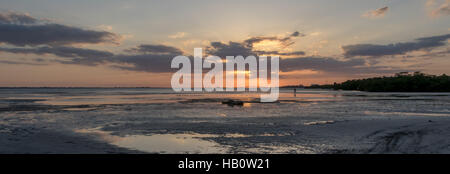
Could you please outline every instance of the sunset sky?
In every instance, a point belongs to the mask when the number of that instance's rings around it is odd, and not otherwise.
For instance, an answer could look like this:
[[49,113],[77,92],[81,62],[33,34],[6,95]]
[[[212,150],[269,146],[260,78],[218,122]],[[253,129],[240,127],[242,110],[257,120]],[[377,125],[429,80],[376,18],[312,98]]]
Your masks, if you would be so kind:
[[170,79],[173,72],[170,68],[170,60],[177,55],[192,56],[194,48],[202,47],[206,55],[229,56],[242,55],[277,55],[281,56],[280,67],[280,85],[317,84],[340,82],[349,79],[393,74],[402,71],[420,71],[432,74],[450,74],[450,0],[312,0],[308,1],[288,0],[269,1],[265,0],[229,0],[225,1],[203,0],[126,0],[0,0],[0,86],[74,86],[139,87],[143,86],[160,87],[170,87]]

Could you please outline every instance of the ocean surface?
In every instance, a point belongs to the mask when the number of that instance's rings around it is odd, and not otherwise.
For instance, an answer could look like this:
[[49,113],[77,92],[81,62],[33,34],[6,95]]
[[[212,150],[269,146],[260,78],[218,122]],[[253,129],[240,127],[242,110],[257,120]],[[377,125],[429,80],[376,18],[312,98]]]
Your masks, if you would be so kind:
[[[281,89],[279,101],[272,103],[259,103],[259,93],[176,93],[169,89],[145,88],[0,88],[0,132],[8,134],[8,139],[15,138],[24,142],[34,133],[44,137],[43,132],[53,132],[47,136],[38,140],[28,141],[39,147],[48,142],[57,146],[58,136],[84,137],[82,142],[78,137],[63,143],[71,143],[75,146],[86,146],[90,141],[135,152],[156,153],[321,153],[369,149],[378,143],[371,134],[388,129],[382,125],[388,121],[407,123],[403,120],[427,120],[438,118],[446,118],[450,116],[450,93],[374,93],[354,91],[341,91],[298,89],[294,96],[293,89]],[[30,147],[21,148],[3,147],[0,152],[5,153],[27,153]],[[228,99],[244,101],[243,106],[221,104]],[[52,152],[51,145],[44,151],[31,151],[41,153]],[[73,153],[92,152],[81,149]],[[65,153],[64,149],[56,152]],[[11,140],[11,147],[15,143]]]

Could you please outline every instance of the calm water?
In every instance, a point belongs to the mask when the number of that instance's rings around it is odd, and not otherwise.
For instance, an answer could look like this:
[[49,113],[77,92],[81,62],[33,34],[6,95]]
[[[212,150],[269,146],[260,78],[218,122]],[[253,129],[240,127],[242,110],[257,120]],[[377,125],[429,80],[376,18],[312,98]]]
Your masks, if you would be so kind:
[[[5,88],[0,90],[0,124],[26,124],[39,125],[49,129],[65,131],[71,131],[78,134],[90,134],[103,141],[117,146],[146,152],[169,153],[244,153],[252,152],[265,153],[283,153],[287,152],[306,153],[317,150],[318,146],[327,146],[327,143],[317,144],[307,144],[301,139],[318,138],[311,135],[307,137],[302,132],[304,127],[345,121],[384,118],[407,117],[443,117],[450,116],[450,93],[371,93],[354,91],[298,90],[294,97],[292,89],[281,89],[279,103],[258,103],[259,94],[255,93],[175,93],[170,89],[128,88],[27,88],[21,89]],[[227,99],[232,99],[245,101],[244,106],[230,106],[220,102]]]

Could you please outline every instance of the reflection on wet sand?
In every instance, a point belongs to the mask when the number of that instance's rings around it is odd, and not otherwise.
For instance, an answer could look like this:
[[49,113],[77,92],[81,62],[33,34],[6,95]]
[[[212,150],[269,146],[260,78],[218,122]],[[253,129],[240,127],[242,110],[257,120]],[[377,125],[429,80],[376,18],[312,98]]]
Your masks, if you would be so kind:
[[105,141],[117,146],[149,153],[176,153],[180,154],[189,153],[205,153],[209,154],[214,153],[225,153],[228,149],[219,144],[212,141],[204,140],[200,138],[213,137],[216,135],[201,134],[197,134],[193,133],[189,134],[163,134],[141,135],[132,135],[120,136],[112,135],[111,132],[101,131],[100,128],[95,128],[93,129],[83,129],[75,130],[75,132],[92,135]]
[[225,153],[226,149],[219,144],[212,141],[208,141],[200,139],[199,138],[200,135],[192,134],[156,134],[154,135],[136,135],[126,136],[117,141],[112,143],[113,144],[118,146],[127,148],[134,149],[141,151],[153,153],[200,153],[204,154],[219,153]]

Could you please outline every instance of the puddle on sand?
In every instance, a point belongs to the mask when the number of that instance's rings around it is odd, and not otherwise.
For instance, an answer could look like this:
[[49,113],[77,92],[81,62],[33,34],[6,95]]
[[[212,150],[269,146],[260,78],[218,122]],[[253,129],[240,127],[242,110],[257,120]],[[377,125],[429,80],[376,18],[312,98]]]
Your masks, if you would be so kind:
[[217,153],[225,153],[226,149],[217,143],[210,141],[199,139],[202,135],[190,134],[157,134],[153,135],[134,135],[122,137],[117,141],[111,143],[121,147],[147,152],[154,153],[198,153],[204,154]]
[[[241,138],[255,136],[262,136],[266,137],[277,136],[286,136],[282,134],[268,134],[270,133],[255,135],[248,135],[235,133],[233,134],[202,134],[194,133],[172,134],[162,134],[140,135],[131,135],[123,136],[111,135],[111,132],[103,131],[99,128],[85,129],[79,129],[74,132],[89,134],[101,139],[106,142],[116,146],[148,153],[177,154],[219,154],[230,153],[230,146],[222,145],[214,141],[201,139],[204,138],[212,138],[216,137],[233,138]],[[257,145],[250,147],[246,147],[242,149],[237,149],[236,152],[243,153],[307,153],[311,150],[306,149],[306,147],[289,145],[290,146],[276,145]]]
[[[96,128],[90,129],[79,129],[74,131],[78,133],[83,133],[93,135],[109,143],[120,147],[151,153],[162,153],[187,154],[185,153],[194,154],[198,153],[202,154],[225,153],[229,150],[225,147],[215,142],[201,139],[207,137],[214,137],[214,135],[206,134],[198,134],[194,133],[190,134],[163,134],[141,135],[135,135],[121,136],[111,135],[110,132],[100,130],[100,127]],[[231,135],[231,134],[227,136],[238,136],[236,135]]]

